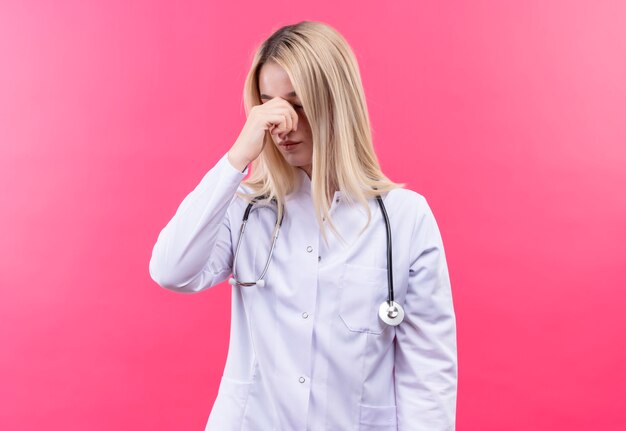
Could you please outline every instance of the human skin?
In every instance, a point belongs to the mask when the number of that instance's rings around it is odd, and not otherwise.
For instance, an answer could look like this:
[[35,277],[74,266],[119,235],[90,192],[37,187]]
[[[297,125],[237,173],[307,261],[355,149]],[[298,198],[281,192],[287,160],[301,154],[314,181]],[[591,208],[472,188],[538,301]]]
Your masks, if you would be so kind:
[[[275,62],[270,61],[263,65],[259,73],[259,88],[262,105],[253,106],[248,115],[247,120],[237,140],[228,153],[229,160],[237,168],[243,171],[250,162],[256,159],[263,149],[265,132],[269,130],[274,143],[288,163],[303,170],[311,179],[312,157],[312,136],[311,129],[299,99],[285,70]],[[287,141],[300,142],[289,149],[283,145]]]
[[[300,100],[294,90],[288,75],[282,67],[274,62],[268,62],[263,65],[260,71],[259,78],[259,82],[260,96],[263,104],[275,97],[279,97],[289,102],[294,108],[298,116],[297,131],[289,130],[279,132],[271,135],[274,143],[284,156],[286,161],[291,165],[303,169],[311,179],[312,158],[313,146],[311,129],[301,104]],[[288,151],[283,145],[280,145],[285,141],[301,142]]]

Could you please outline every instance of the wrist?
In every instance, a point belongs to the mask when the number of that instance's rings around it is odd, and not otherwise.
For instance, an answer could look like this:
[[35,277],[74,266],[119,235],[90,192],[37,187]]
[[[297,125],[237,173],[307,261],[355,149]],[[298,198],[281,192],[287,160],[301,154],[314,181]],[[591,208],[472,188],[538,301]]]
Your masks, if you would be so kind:
[[232,166],[238,170],[243,173],[246,169],[248,166],[250,162],[244,158],[241,157],[231,151],[229,151],[227,155],[228,159]]

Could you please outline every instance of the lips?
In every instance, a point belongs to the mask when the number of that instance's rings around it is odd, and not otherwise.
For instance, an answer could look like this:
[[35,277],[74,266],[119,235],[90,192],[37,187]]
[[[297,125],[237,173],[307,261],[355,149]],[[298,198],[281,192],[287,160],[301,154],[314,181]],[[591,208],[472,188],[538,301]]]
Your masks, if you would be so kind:
[[302,142],[286,141],[284,143],[283,141],[280,145],[285,152],[292,152],[296,151],[297,147],[297,145],[301,143]]

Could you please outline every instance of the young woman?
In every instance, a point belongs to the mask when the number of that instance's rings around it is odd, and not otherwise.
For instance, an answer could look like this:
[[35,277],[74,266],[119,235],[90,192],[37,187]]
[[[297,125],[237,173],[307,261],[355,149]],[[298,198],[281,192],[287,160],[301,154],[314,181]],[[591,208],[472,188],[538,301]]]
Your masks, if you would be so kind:
[[149,266],[152,279],[164,288],[187,293],[199,292],[232,278],[232,314],[229,352],[219,391],[205,429],[222,431],[237,430],[454,430],[457,387],[456,325],[450,283],[442,239],[433,214],[424,196],[393,182],[382,173],[374,151],[364,93],[355,56],[345,40],[334,28],[319,22],[305,21],[278,29],[258,48],[246,81],[244,95],[247,119],[236,142],[202,178],[158,236]]

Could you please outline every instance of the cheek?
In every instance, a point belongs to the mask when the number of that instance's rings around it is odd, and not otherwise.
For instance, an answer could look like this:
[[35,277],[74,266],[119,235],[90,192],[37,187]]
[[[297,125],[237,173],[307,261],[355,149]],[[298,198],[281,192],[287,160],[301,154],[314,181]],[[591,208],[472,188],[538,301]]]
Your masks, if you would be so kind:
[[311,131],[310,126],[307,121],[300,120],[299,125],[299,132],[301,128],[302,130],[302,134],[307,137],[310,138],[312,134]]
[[298,119],[298,124],[304,126],[308,127],[309,124],[306,116],[302,110],[296,110],[297,115]]

